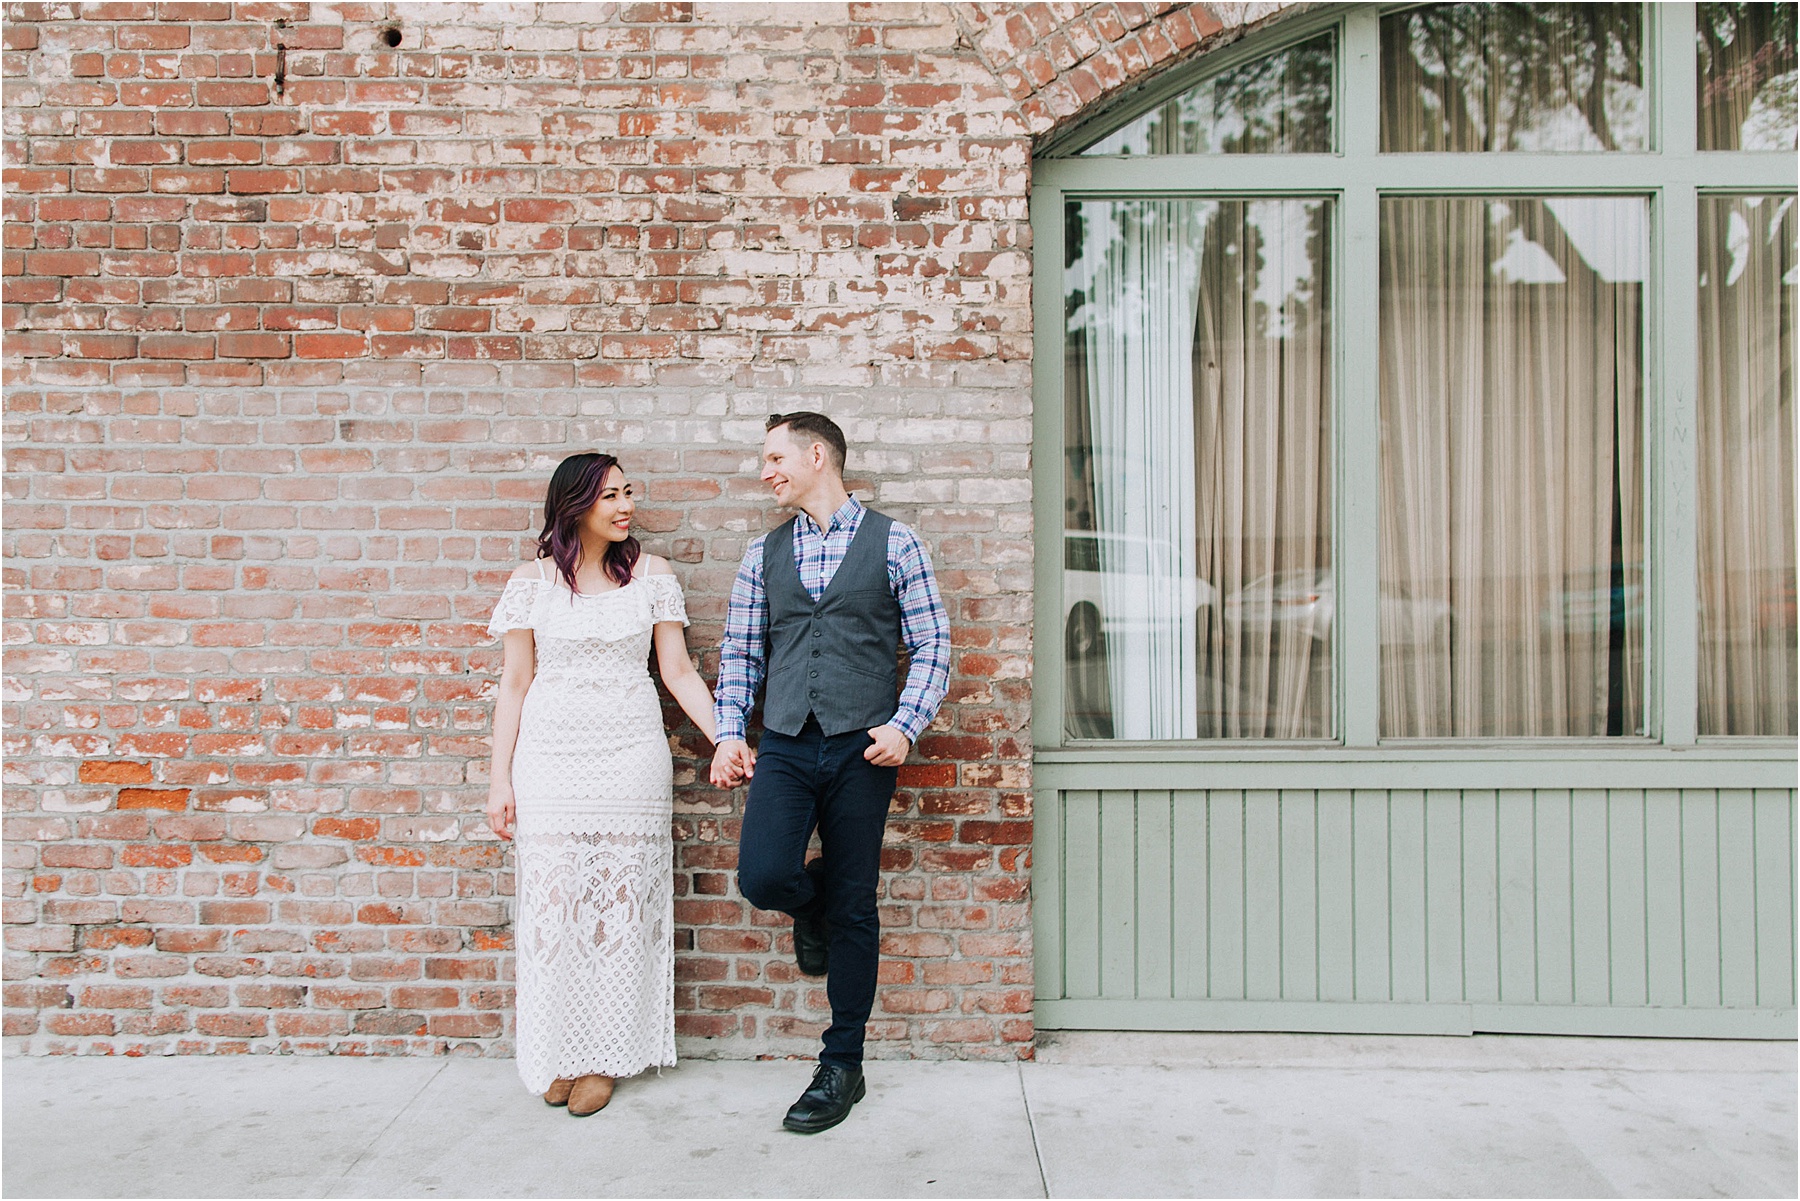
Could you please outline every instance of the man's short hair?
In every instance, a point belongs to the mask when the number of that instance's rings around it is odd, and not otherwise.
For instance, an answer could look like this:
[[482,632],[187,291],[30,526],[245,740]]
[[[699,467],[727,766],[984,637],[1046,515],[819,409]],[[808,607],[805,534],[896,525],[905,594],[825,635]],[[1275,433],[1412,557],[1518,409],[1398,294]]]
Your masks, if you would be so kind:
[[837,472],[842,475],[845,468],[847,444],[840,427],[828,417],[817,412],[799,411],[784,414],[780,413],[770,414],[764,430],[772,431],[785,425],[797,439],[808,445],[813,442],[824,443]]

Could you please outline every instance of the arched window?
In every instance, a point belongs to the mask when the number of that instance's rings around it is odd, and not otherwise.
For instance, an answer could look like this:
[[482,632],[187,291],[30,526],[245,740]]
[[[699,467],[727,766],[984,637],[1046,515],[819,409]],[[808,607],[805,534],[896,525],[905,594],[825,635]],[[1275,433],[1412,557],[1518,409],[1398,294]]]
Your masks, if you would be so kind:
[[1035,172],[1040,547],[1039,610],[1041,656],[1037,686],[1039,744],[1250,741],[1359,746],[1583,739],[1615,746],[1685,746],[1710,737],[1792,737],[1796,731],[1794,377],[1799,215],[1795,203],[1796,8],[1791,3],[1323,6],[1156,82],[1044,147]]

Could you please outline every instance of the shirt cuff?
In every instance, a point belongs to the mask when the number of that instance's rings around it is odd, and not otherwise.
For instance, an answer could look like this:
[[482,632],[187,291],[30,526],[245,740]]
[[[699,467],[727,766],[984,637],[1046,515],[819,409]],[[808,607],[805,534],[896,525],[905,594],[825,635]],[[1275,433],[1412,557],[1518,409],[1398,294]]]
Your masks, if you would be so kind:
[[919,736],[930,724],[928,719],[923,719],[922,715],[913,710],[902,708],[886,723],[899,731],[912,743],[916,744]]
[[740,741],[747,742],[747,733],[746,724],[739,718],[725,716],[715,712],[715,744],[730,741]]

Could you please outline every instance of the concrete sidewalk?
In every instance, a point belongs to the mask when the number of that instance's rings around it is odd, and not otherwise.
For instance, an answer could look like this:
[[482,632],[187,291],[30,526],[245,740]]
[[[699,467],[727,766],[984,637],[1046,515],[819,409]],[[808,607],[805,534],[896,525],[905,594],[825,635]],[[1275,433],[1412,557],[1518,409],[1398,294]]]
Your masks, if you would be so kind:
[[1036,1063],[871,1062],[869,1097],[843,1126],[809,1139],[782,1132],[779,1117],[810,1076],[810,1063],[687,1060],[681,1068],[623,1083],[606,1112],[577,1121],[525,1094],[509,1061],[315,1058],[7,1059],[3,1067],[3,1190],[6,1197],[753,1196],[1795,1196],[1796,1044],[1511,1037],[1415,1038],[1329,1036],[1046,1034]]

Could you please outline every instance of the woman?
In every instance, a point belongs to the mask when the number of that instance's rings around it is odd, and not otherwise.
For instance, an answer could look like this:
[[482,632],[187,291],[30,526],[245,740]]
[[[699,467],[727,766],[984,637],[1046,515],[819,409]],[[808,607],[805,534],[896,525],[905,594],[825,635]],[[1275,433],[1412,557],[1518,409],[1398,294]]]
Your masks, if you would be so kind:
[[631,533],[634,493],[613,456],[590,452],[564,459],[549,482],[537,560],[513,572],[488,628],[505,643],[495,720],[488,819],[497,836],[516,841],[517,1059],[525,1086],[580,1117],[605,1107],[616,1078],[675,1063],[673,1033],[672,767],[658,694],[646,667],[652,642],[665,686],[709,740],[714,736],[711,692],[687,656],[683,595],[667,561],[641,552]]

